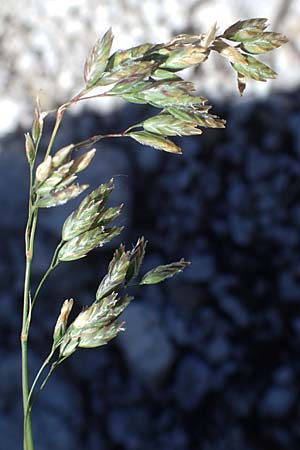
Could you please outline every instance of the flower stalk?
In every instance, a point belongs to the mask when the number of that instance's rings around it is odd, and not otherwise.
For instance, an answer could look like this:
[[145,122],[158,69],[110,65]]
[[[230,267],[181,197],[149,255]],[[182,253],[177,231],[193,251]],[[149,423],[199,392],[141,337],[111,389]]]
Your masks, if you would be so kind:
[[28,405],[29,390],[28,375],[28,335],[30,323],[31,309],[30,283],[31,269],[34,247],[34,240],[37,222],[37,210],[34,209],[32,201],[32,165],[30,169],[29,205],[28,210],[28,219],[25,234],[25,250],[26,260],[24,284],[23,307],[23,318],[21,334],[22,367],[22,393],[23,401],[24,423],[23,427],[24,443],[24,450],[34,450],[30,416],[28,418],[26,413]]

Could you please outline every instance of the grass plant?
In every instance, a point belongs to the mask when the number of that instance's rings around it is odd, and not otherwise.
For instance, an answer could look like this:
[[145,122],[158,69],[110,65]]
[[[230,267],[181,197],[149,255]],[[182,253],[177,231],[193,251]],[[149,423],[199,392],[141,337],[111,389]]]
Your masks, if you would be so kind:
[[[239,21],[219,35],[216,25],[212,26],[207,33],[199,35],[179,34],[166,43],[155,44],[145,43],[126,50],[111,51],[113,40],[112,30],[108,30],[92,49],[84,65],[84,87],[79,93],[55,110],[56,117],[54,126],[47,148],[40,148],[44,122],[53,111],[43,111],[37,99],[32,130],[25,135],[25,149],[29,167],[28,219],[25,232],[25,267],[22,328],[21,332],[23,408],[24,414],[23,450],[34,450],[31,422],[32,408],[41,391],[56,368],[80,348],[94,348],[106,344],[124,330],[124,323],[119,317],[132,300],[130,289],[132,284],[144,286],[161,282],[182,271],[189,263],[184,259],[154,268],[140,276],[147,243],[143,236],[128,250],[122,244],[115,250],[104,277],[98,284],[93,301],[72,321],[68,320],[75,300],[68,298],[63,302],[53,330],[49,353],[32,382],[29,383],[28,366],[28,342],[31,323],[34,318],[34,307],[39,298],[40,290],[50,274],[59,264],[84,258],[94,249],[105,244],[122,233],[122,227],[113,224],[122,212],[122,205],[107,207],[107,202],[114,187],[113,179],[107,180],[86,195],[79,205],[66,219],[62,227],[61,240],[55,249],[48,269],[37,286],[32,286],[31,277],[35,238],[40,209],[60,206],[78,197],[90,187],[86,184],[79,184],[77,180],[78,174],[92,164],[96,149],[92,148],[95,143],[105,138],[130,138],[143,145],[178,155],[183,150],[169,138],[173,136],[200,135],[205,128],[225,128],[225,121],[212,113],[206,99],[195,94],[194,85],[180,77],[181,70],[204,63],[213,51],[228,60],[237,75],[238,89],[242,96],[248,77],[262,82],[276,77],[276,72],[255,57],[280,46],[288,40],[282,34],[265,31],[267,26],[266,19],[257,18]],[[135,123],[121,133],[99,134],[60,149],[54,149],[56,136],[66,111],[79,102],[101,97],[119,97],[128,102],[151,105],[159,110],[157,114],[139,123]],[[36,156],[43,153],[43,161],[37,165]]]

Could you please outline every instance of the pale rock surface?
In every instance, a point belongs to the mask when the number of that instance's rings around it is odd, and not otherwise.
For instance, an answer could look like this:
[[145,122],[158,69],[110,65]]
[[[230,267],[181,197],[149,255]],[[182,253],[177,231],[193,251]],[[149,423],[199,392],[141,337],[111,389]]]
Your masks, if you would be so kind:
[[[273,29],[287,34],[291,42],[279,51],[269,55],[265,58],[279,74],[278,79],[269,83],[250,82],[246,95],[266,96],[272,89],[290,88],[298,84],[300,80],[299,62],[300,58],[300,4],[298,0],[261,0],[258,4],[249,0],[215,0],[211,1],[179,0],[147,0],[142,2],[136,0],[66,0],[12,0],[0,3],[0,34],[1,38],[0,55],[1,60],[0,77],[0,136],[12,131],[19,125],[30,126],[34,99],[39,93],[44,109],[51,108],[63,102],[82,87],[82,69],[87,53],[98,37],[111,26],[115,35],[114,49],[130,47],[144,41],[158,42],[167,40],[172,35],[183,32],[194,33],[204,33],[214,22],[218,23],[221,31],[239,19],[254,17],[267,17]],[[235,78],[227,63],[216,55],[199,69],[191,74],[203,94],[213,98],[237,95]],[[105,111],[119,107],[120,101],[91,101],[87,107]]]

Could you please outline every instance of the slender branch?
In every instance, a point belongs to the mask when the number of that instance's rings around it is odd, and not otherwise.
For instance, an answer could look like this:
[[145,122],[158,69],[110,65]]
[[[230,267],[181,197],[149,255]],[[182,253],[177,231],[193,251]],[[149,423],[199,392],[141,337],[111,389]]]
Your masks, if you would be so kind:
[[76,103],[86,94],[91,90],[87,88],[85,88],[82,90],[71,99],[68,103],[71,104]]
[[77,94],[73,97],[67,102],[60,106],[57,111],[60,109],[64,110],[68,108],[70,106],[82,100],[88,99],[90,97],[83,97],[93,88],[86,88],[82,90]]
[[123,133],[123,135],[125,135],[130,131],[135,128],[141,127],[143,125],[141,124],[136,124],[134,125],[133,125],[127,128]]
[[57,109],[56,121],[50,138],[48,146],[46,151],[45,158],[45,160],[50,153],[55,139],[55,138],[61,122],[66,108],[65,109],[64,105]]
[[41,385],[37,394],[38,396],[39,394],[45,386],[51,375],[57,366],[58,365],[55,361],[55,363],[53,363],[46,377]]
[[[51,366],[45,378],[35,395],[32,400],[31,405],[28,406],[28,414],[29,414],[34,404],[38,398],[40,393],[45,386],[51,375],[57,366],[58,364],[56,360]],[[41,367],[42,370],[40,371],[39,376],[50,361],[50,359],[46,364]],[[33,392],[33,390],[31,394],[32,396]]]
[[106,138],[110,138],[127,137],[127,134],[129,130],[137,126],[135,125],[130,127],[123,132],[119,133],[111,133],[104,135],[96,135],[83,141],[77,142],[79,143],[74,144],[74,150],[81,150],[85,148],[85,147],[89,148],[96,143],[101,140]]
[[[91,89],[84,89],[76,95],[68,102],[60,106],[57,110],[56,119],[49,143],[46,151],[45,158],[51,153],[52,147],[61,122],[65,111],[68,107],[81,101],[86,100],[108,96],[110,94],[107,92],[95,95],[85,96]],[[74,148],[78,147],[82,147],[88,145],[92,145],[98,141],[105,138],[119,137],[123,137],[132,129],[137,127],[139,125],[134,125],[127,128],[123,133],[112,133],[105,135],[97,135],[91,138],[74,145]]]
[[51,359],[54,354],[57,347],[52,347],[51,351],[45,360],[37,373],[37,374],[33,382],[30,390],[28,396],[28,401],[26,415],[25,420],[27,420],[27,418],[30,412],[33,405],[34,404],[30,404],[34,390],[39,379],[46,366],[48,365]]
[[60,249],[64,243],[65,242],[61,241],[56,248],[49,266],[47,270],[40,281],[33,296],[31,304],[31,312],[35,303],[39,293],[43,285],[52,271],[58,266],[59,262],[57,259],[58,253]]
[[103,134],[103,138],[110,138],[125,137],[125,133],[112,133],[104,135]]
[[82,101],[87,100],[98,98],[104,97],[108,97],[109,96],[107,92],[104,93],[91,95],[89,96],[79,98],[78,101]]
[[[62,105],[57,109],[56,118],[56,119],[52,133],[49,142],[45,155],[45,160],[47,157],[51,152],[53,145],[55,139],[66,109],[73,104],[75,104],[80,101],[86,99],[91,98],[89,97],[82,97],[90,91],[90,89],[83,89],[69,101]],[[104,96],[105,94],[101,95],[99,96]]]
[[106,92],[102,93],[88,96],[83,96],[88,93],[91,89],[88,90],[84,91],[82,91],[81,95],[76,96],[64,105],[65,106],[67,107],[75,103],[86,100],[104,97],[113,96]]
[[44,380],[36,393],[34,397],[33,396],[34,390],[39,379],[46,366],[50,363],[51,359],[56,351],[60,345],[64,336],[60,340],[53,345],[49,354],[43,363],[38,372],[34,380],[29,393],[28,402],[27,415],[29,414],[40,393],[45,386],[51,375],[57,366],[63,361],[68,357],[61,358],[59,357],[51,366]]

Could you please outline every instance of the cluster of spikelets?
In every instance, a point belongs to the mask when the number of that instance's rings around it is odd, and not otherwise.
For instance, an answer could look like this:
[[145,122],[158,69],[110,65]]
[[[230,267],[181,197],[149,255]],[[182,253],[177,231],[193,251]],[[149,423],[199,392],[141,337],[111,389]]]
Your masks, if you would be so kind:
[[[75,96],[56,110],[56,119],[43,161],[35,167],[45,119],[51,111],[42,111],[38,100],[31,132],[25,135],[25,150],[30,169],[28,217],[25,233],[26,266],[24,284],[23,316],[21,336],[22,346],[22,380],[24,423],[24,449],[33,450],[30,415],[33,404],[55,368],[79,348],[92,348],[104,345],[116,336],[123,329],[124,323],[118,319],[132,299],[128,292],[132,286],[156,284],[182,271],[190,263],[182,260],[153,268],[140,278],[139,274],[145,253],[146,242],[141,237],[130,252],[121,244],[114,253],[106,274],[98,286],[94,301],[73,319],[72,315],[73,299],[65,300],[55,325],[51,350],[38,372],[30,388],[28,384],[28,358],[27,343],[34,305],[44,283],[51,272],[58,264],[83,258],[92,250],[110,241],[121,233],[123,227],[111,225],[121,215],[122,205],[107,207],[107,201],[113,188],[113,180],[108,181],[89,193],[64,222],[61,241],[55,250],[49,267],[32,295],[31,290],[31,268],[39,209],[59,206],[75,198],[89,187],[85,184],[77,184],[77,174],[89,166],[95,154],[94,144],[101,139],[115,137],[129,137],[144,145],[175,154],[181,153],[181,148],[168,138],[175,136],[200,135],[205,127],[224,128],[226,121],[212,114],[205,98],[194,95],[194,85],[180,77],[178,73],[187,68],[195,66],[205,61],[213,50],[226,58],[237,73],[239,93],[244,93],[246,77],[261,81],[276,77],[275,72],[252,55],[261,54],[276,48],[287,41],[283,35],[266,31],[266,19],[240,20],[219,36],[215,24],[206,34],[196,35],[181,34],[162,44],[147,43],[125,50],[119,50],[111,54],[113,38],[111,29],[96,43],[86,61],[84,71],[85,87]],[[161,110],[158,114],[115,134],[98,135],[90,137],[83,141],[52,152],[56,136],[66,110],[77,102],[104,96],[117,96],[128,102],[150,105]],[[51,363],[50,370],[38,387],[45,369]]]
[[[178,90],[184,89],[183,80],[175,73],[205,61],[212,50],[219,53],[230,61],[233,67],[240,75],[262,81],[276,76],[275,72],[264,64],[257,61],[252,55],[259,55],[279,47],[288,40],[281,33],[266,32],[267,24],[267,19],[258,18],[239,21],[225,30],[223,34],[217,35],[217,28],[214,24],[206,34],[198,35],[181,34],[176,36],[169,42],[160,44],[146,43],[127,50],[120,50],[110,55],[113,37],[110,29],[96,44],[87,59],[84,72],[86,84],[88,89],[100,86],[115,85],[110,91],[111,95],[123,95],[126,100],[141,103],[151,102],[155,107],[174,105],[175,98],[171,95],[169,102],[165,102],[160,87],[168,88],[164,80],[173,81]],[[182,100],[177,99],[180,105],[197,105],[188,95]]]
[[[127,294],[120,296],[119,291],[127,287],[132,280],[137,277],[144,257],[146,242],[141,237],[131,251],[126,251],[122,244],[118,247],[109,265],[107,273],[100,283],[96,293],[96,300],[92,305],[80,313],[67,329],[67,323],[73,304],[73,300],[66,300],[63,305],[53,334],[54,346],[60,349],[58,363],[73,353],[77,347],[95,347],[103,345],[117,335],[123,328],[123,322],[118,323],[116,320],[133,298]],[[121,233],[123,227],[109,225],[119,217],[123,205],[107,207],[106,203],[113,189],[113,178],[94,190],[83,199],[77,208],[66,219],[62,228],[62,239],[57,256],[58,262],[76,260],[84,257],[92,250],[108,242]],[[57,151],[53,157],[49,156],[37,167],[34,188],[34,192],[36,199],[36,207],[40,208],[60,205],[77,196],[89,186],[74,184],[78,173],[88,167],[96,151],[91,150],[76,158],[72,158],[74,146],[70,145]],[[166,265],[157,267],[149,272],[140,280],[139,284],[152,284],[160,282],[184,269],[189,263],[182,260]]]
[[111,30],[106,33],[102,39],[97,42],[87,59],[84,71],[87,91],[100,87],[110,86],[106,92],[109,96],[117,95],[130,102],[146,104],[162,109],[162,113],[130,128],[143,127],[142,131],[134,131],[127,134],[142,144],[151,145],[156,148],[175,153],[180,153],[181,149],[166,138],[168,136],[202,134],[201,127],[224,128],[225,121],[214,115],[209,114],[210,106],[205,104],[207,100],[202,97],[191,95],[194,90],[193,84],[185,81],[177,74],[182,70],[200,64],[207,59],[211,51],[215,51],[228,60],[237,73],[238,85],[241,95],[244,91],[246,77],[261,81],[265,81],[270,78],[275,78],[276,74],[271,68],[256,59],[253,55],[260,55],[276,48],[287,42],[286,37],[279,33],[264,31],[267,27],[266,19],[260,18],[240,21],[227,29],[223,34],[217,35],[217,28],[214,24],[207,34],[193,35],[183,34],[175,36],[171,41],[157,45],[149,43],[143,44],[130,49],[117,51],[110,56],[113,38]]
[[123,205],[108,208],[104,208],[106,201],[113,188],[113,180],[110,180],[107,184],[103,184],[93,191],[81,202],[79,206],[66,220],[63,226],[62,233],[62,238],[65,243],[60,250],[58,256],[59,260],[64,261],[68,261],[78,259],[83,257],[90,251],[97,246],[102,246],[121,233],[123,227],[107,227],[105,226],[119,217]]
[[[110,29],[94,46],[85,64],[84,75],[86,86],[78,95],[58,109],[56,124],[57,128],[64,112],[72,103],[87,99],[94,89],[102,88],[101,96],[118,96],[129,102],[148,104],[162,110],[159,114],[132,126],[122,133],[108,136],[128,136],[143,144],[172,153],[181,153],[181,149],[167,137],[200,134],[203,127],[224,128],[225,120],[209,113],[210,106],[206,105],[206,99],[192,94],[195,87],[177,74],[182,70],[197,65],[207,59],[211,51],[215,51],[229,60],[238,77],[239,92],[243,93],[246,77],[262,81],[275,77],[275,72],[253,56],[275,49],[287,41],[283,35],[266,31],[266,19],[240,20],[219,36],[215,24],[206,34],[198,35],[181,34],[166,43],[158,44],[147,43],[125,50],[119,50],[111,55],[113,36]],[[69,356],[79,347],[96,347],[104,344],[116,336],[124,325],[115,321],[132,299],[128,294],[120,295],[120,291],[130,286],[130,282],[138,275],[144,255],[146,243],[142,237],[131,251],[125,251],[123,244],[116,250],[107,272],[98,288],[95,301],[67,326],[68,318],[73,305],[73,299],[64,301],[54,332],[54,348],[59,349],[59,362]],[[122,205],[106,208],[106,202],[113,188],[113,179],[90,193],[66,219],[62,231],[62,240],[55,255],[57,263],[82,258],[94,248],[101,246],[120,234],[123,227],[109,225],[121,214]],[[43,208],[61,205],[81,194],[89,185],[77,185],[77,174],[88,167],[94,157],[95,149],[90,150],[92,144],[106,136],[98,135],[76,145],[72,144],[59,150],[51,157],[50,152],[53,142],[51,138],[45,159],[36,169],[31,199],[33,208]],[[43,129],[43,121],[47,114],[37,106],[31,134],[26,134],[26,152],[29,164],[33,168]],[[184,269],[188,262],[180,261],[155,268],[145,275],[137,284],[151,284],[158,283]],[[75,158],[74,154],[79,150],[89,150]]]
[[[120,296],[119,291],[131,286],[130,282],[138,276],[145,252],[146,243],[143,238],[140,238],[134,248],[130,251],[125,251],[125,247],[121,244],[115,252],[112,260],[109,265],[107,273],[99,284],[96,294],[96,298],[92,305],[80,313],[71,324],[67,328],[67,323],[69,315],[73,306],[73,298],[64,302],[54,330],[53,336],[54,346],[60,347],[58,363],[72,354],[78,347],[85,348],[91,348],[101,346],[105,344],[116,336],[123,328],[124,322],[116,322],[116,320],[122,313],[134,297],[125,294]],[[146,273],[139,282],[140,285],[158,283],[183,270],[190,263],[183,260],[177,262],[155,268]]]
[[[60,114],[73,103],[82,100],[88,99],[91,92],[100,89],[101,93],[92,96],[117,96],[129,102],[151,105],[162,110],[159,114],[132,126],[121,135],[132,138],[142,144],[151,146],[157,149],[173,153],[181,153],[181,148],[167,137],[172,136],[195,135],[202,134],[202,128],[224,128],[226,122],[217,116],[209,113],[211,106],[206,104],[207,99],[194,94],[194,84],[186,81],[177,73],[185,69],[196,66],[206,60],[213,50],[229,61],[232,67],[236,71],[239,91],[242,96],[246,83],[246,77],[259,81],[275,78],[276,74],[270,67],[256,59],[254,55],[260,55],[277,48],[287,42],[287,38],[279,33],[265,31],[267,27],[267,20],[262,18],[239,21],[225,30],[223,34],[218,35],[216,24],[205,34],[197,35],[179,34],[168,42],[160,44],[145,43],[126,50],[119,50],[111,54],[113,39],[112,31],[108,30],[102,38],[97,41],[86,61],[84,70],[85,88],[75,97],[60,108]],[[47,113],[41,113],[38,107],[32,133],[33,143],[28,133],[26,137],[28,159],[32,161],[41,135],[42,123]],[[86,142],[95,142],[99,139],[92,138]]]
[[[260,55],[277,48],[287,42],[287,38],[279,33],[265,31],[267,27],[267,20],[262,18],[239,21],[225,30],[223,34],[218,35],[216,24],[205,34],[195,35],[181,34],[176,36],[168,42],[160,44],[145,43],[126,50],[119,50],[111,54],[113,35],[110,29],[95,44],[86,61],[84,70],[85,88],[76,96],[59,109],[59,115],[74,102],[87,99],[92,91],[98,91],[91,97],[104,96],[117,96],[129,102],[151,105],[162,110],[159,114],[129,128],[121,135],[130,137],[142,144],[151,146],[157,149],[173,153],[181,153],[181,148],[167,138],[171,136],[196,135],[202,134],[202,128],[224,128],[226,122],[217,116],[209,113],[211,106],[206,104],[207,99],[194,94],[195,88],[193,84],[184,80],[178,73],[187,68],[193,67],[207,60],[212,50],[228,60],[237,74],[239,92],[242,94],[246,85],[246,78],[262,81],[276,77],[276,73],[268,66],[256,59],[254,55]],[[26,137],[27,157],[31,162],[34,158],[41,134],[43,120],[48,113],[42,113],[38,107],[32,132],[33,142],[29,134]],[[87,140],[86,144],[95,142],[104,136]]]
[[[144,257],[146,244],[144,239],[140,238],[134,248],[130,251],[126,251],[122,243],[115,252],[112,260],[109,265],[107,273],[101,282],[97,290],[95,302],[88,308],[81,312],[68,328],[66,328],[68,318],[73,305],[73,300],[66,300],[63,305],[56,325],[53,337],[55,347],[60,349],[59,362],[72,354],[79,347],[96,347],[105,344],[119,333],[123,328],[123,322],[119,323],[115,321],[133,298],[128,295],[119,296],[119,290],[127,287],[132,280],[137,277]],[[76,209],[66,219],[62,228],[62,239],[57,256],[57,262],[77,260],[84,257],[92,250],[108,242],[121,233],[123,227],[109,225],[119,217],[123,205],[106,207],[107,200],[113,189],[113,178],[106,183],[102,184],[85,197]],[[74,146],[70,145],[57,151],[53,157],[49,156],[37,167],[34,187],[33,189],[37,208],[50,207],[60,205],[77,196],[89,186],[74,184],[78,173],[88,167],[96,151],[91,150],[76,158],[72,158]],[[157,267],[149,272],[140,280],[139,284],[152,284],[160,282],[184,269],[188,262],[182,260],[166,265]]]
[[35,181],[34,191],[39,199],[37,203],[38,207],[48,207],[57,206],[63,204],[67,201],[76,197],[84,191],[89,185],[79,185],[75,183],[77,177],[77,173],[85,169],[91,161],[95,153],[95,149],[92,150],[80,156],[75,159],[71,159],[73,144],[58,150],[53,157],[48,155],[44,162],[37,167]]

